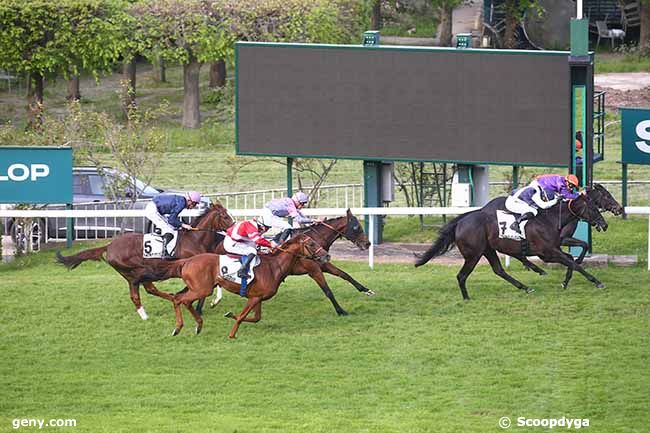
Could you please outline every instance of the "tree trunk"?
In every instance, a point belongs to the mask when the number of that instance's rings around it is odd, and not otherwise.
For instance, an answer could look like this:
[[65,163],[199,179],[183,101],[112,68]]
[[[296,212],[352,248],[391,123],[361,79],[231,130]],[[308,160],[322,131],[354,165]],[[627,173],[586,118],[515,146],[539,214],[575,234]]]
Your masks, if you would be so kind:
[[28,128],[33,129],[38,129],[42,126],[43,120],[43,102],[44,80],[43,76],[37,73],[33,73],[29,75],[28,84],[28,93],[27,97],[28,101]]
[[371,23],[371,30],[380,30],[382,25],[381,8],[381,0],[375,0],[372,8]]
[[439,22],[440,20],[439,29],[439,45],[443,47],[450,47],[452,44],[452,24],[453,6],[451,6],[449,2],[443,1],[439,7]]
[[519,24],[519,20],[516,14],[516,0],[506,0],[506,5],[505,9],[506,13],[505,20],[504,42],[503,44],[505,49],[514,49],[517,45],[517,41],[515,33],[517,25]]
[[80,82],[79,75],[73,75],[68,81],[68,91],[66,99],[70,101],[80,101]]
[[184,92],[183,113],[182,126],[188,128],[200,128],[199,91],[199,75],[201,64],[193,58],[191,58],[190,63],[183,65],[184,75]]
[[123,108],[127,114],[136,107],[136,61],[135,58],[130,61],[124,63],[123,68],[123,80],[124,84],[123,93]]
[[226,65],[224,59],[220,59],[216,62],[212,62],[210,66],[209,83],[210,88],[224,87],[226,82]]
[[639,47],[650,51],[650,1],[646,0],[641,0],[639,3],[640,27]]
[[163,83],[167,82],[166,79],[166,68],[164,59],[158,58],[154,67],[155,67],[156,73],[156,77],[155,77],[157,81]]

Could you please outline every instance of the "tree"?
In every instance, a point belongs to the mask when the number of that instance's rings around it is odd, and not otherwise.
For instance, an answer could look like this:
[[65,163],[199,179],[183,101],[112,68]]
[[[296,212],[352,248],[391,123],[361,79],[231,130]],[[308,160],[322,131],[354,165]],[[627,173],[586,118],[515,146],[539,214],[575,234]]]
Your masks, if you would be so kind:
[[640,29],[639,46],[642,53],[646,55],[650,55],[650,0],[639,0]]
[[29,77],[28,107],[30,124],[40,124],[42,114],[44,83],[45,78],[54,79],[59,76],[69,77],[79,74],[82,69],[98,76],[99,72],[108,71],[119,55],[125,37],[118,27],[114,18],[119,12],[120,2],[103,0],[61,0],[57,2],[42,0],[5,0],[0,3],[0,50],[0,68]]
[[227,31],[223,3],[200,0],[163,0],[155,2],[143,1],[135,4],[129,8],[129,13],[135,18],[134,25],[143,42],[144,49],[142,54],[153,63],[159,60],[183,65],[184,94],[182,126],[189,128],[196,128],[200,127],[199,94],[199,74],[202,63],[219,59],[229,57],[234,43],[233,35]]
[[454,8],[461,4],[464,0],[432,0],[432,5],[437,15],[439,24],[438,27],[439,44],[446,47],[451,46],[453,34],[452,33],[452,17]]

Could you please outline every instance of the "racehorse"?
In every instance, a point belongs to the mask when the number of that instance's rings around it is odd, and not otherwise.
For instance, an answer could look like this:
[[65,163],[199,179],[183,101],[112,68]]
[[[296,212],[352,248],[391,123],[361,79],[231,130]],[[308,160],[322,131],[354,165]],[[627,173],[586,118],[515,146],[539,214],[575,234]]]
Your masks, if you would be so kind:
[[[235,324],[229,334],[229,338],[236,338],[236,333],[242,321],[257,322],[261,319],[261,310],[262,302],[271,298],[276,294],[279,286],[290,273],[298,261],[309,260],[324,262],[329,259],[328,253],[309,236],[302,233],[286,242],[269,254],[260,256],[260,263],[255,269],[255,278],[250,282],[246,293],[247,301],[241,313],[236,316],[229,312],[225,316],[235,319]],[[211,294],[214,287],[218,285],[235,294],[240,294],[240,285],[225,278],[220,273],[220,255],[205,253],[186,259],[163,263],[148,274],[142,276],[140,282],[154,281],[177,277],[182,278],[186,285],[184,289],[172,296],[170,300],[173,304],[176,316],[176,326],[172,335],[178,335],[184,325],[180,305],[184,305],[196,320],[196,334],[201,331],[203,324],[201,316],[192,305],[195,300],[203,299]],[[255,315],[252,319],[246,318],[252,309]]]
[[599,231],[607,229],[607,224],[593,201],[586,194],[581,194],[578,198],[559,204],[541,212],[526,224],[526,249],[521,241],[499,238],[499,227],[495,213],[489,213],[477,210],[456,217],[442,228],[437,239],[431,247],[416,260],[415,266],[421,266],[433,258],[447,252],[455,243],[466,261],[456,277],[464,300],[469,300],[465,282],[482,256],[485,256],[496,274],[516,287],[529,293],[534,291],[505,272],[496,253],[498,251],[514,257],[537,255],[544,261],[559,263],[578,271],[599,288],[604,288],[603,284],[577,264],[569,254],[562,251],[560,247],[561,240],[559,228],[579,219],[585,220]]
[[[294,236],[301,233],[309,235],[312,239],[328,252],[332,244],[339,238],[343,237],[354,243],[358,248],[365,250],[369,248],[370,244],[359,221],[348,208],[346,216],[329,219],[321,222],[317,222],[305,228],[293,229]],[[336,312],[340,316],[349,315],[338,303],[325,278],[323,272],[337,276],[349,282],[359,291],[369,296],[373,296],[375,292],[367,288],[355,280],[351,276],[328,261],[321,263],[310,260],[301,259],[292,267],[290,275],[301,275],[308,274],[319,286],[325,295],[331,302]],[[215,307],[221,298],[219,293],[210,306]],[[221,245],[215,252],[219,254],[227,254]],[[200,300],[197,309],[200,313],[204,301]]]
[[[57,251],[57,261],[69,269],[73,269],[86,260],[104,260],[126,279],[129,285],[130,296],[136,310],[144,321],[148,318],[140,299],[139,288],[142,275],[149,274],[163,263],[162,259],[148,258],[143,258],[143,235],[139,233],[127,233],[118,237],[107,245],[82,251],[74,255],[65,257]],[[223,241],[223,235],[218,233],[231,226],[234,222],[226,209],[222,205],[213,203],[204,214],[200,216],[194,221],[193,226],[196,230],[179,232],[175,257],[180,259],[189,257],[199,254],[213,251]],[[172,295],[158,290],[150,280],[143,284],[147,292],[165,299],[172,300]]]
[[[609,192],[600,184],[595,183],[592,187],[585,188],[585,192],[600,210],[612,212],[615,215],[621,215],[624,209]],[[581,264],[588,250],[589,246],[586,242],[572,237],[578,225],[578,219],[567,222],[566,226],[557,227],[560,232],[561,246],[574,247],[582,248],[581,254],[575,259],[576,263]],[[480,211],[493,214],[497,209],[504,210],[506,197],[497,197],[485,205]],[[527,268],[541,275],[546,275],[546,272],[528,260],[525,255],[521,254],[514,257],[520,261]],[[562,284],[563,288],[568,287],[568,283],[572,276],[572,268],[568,267],[566,273],[565,280]]]

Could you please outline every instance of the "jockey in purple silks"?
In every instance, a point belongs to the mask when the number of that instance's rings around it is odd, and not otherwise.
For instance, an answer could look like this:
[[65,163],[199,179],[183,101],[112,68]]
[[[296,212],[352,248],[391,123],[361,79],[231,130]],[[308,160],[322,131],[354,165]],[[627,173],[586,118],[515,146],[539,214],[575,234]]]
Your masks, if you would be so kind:
[[185,209],[193,209],[201,202],[201,194],[195,191],[191,191],[183,195],[163,194],[154,197],[152,201],[145,207],[145,217],[161,230],[163,243],[162,248],[162,259],[170,259],[174,257],[167,251],[167,245],[174,237],[173,233],[181,228],[188,230],[193,230],[193,227],[180,221],[179,214]]
[[519,215],[510,227],[513,230],[521,234],[520,227],[520,223],[537,215],[539,209],[546,209],[552,207],[558,202],[558,198],[568,200],[577,198],[579,193],[575,191],[579,185],[577,177],[573,173],[566,176],[556,175],[543,175],[538,177],[526,186],[514,191],[506,200],[505,205],[508,210]]
[[292,197],[286,197],[274,199],[267,203],[263,209],[262,216],[273,228],[277,228],[283,230],[277,241],[280,243],[286,240],[290,234],[291,225],[283,218],[291,217],[296,222],[301,225],[312,224],[314,220],[305,216],[300,211],[309,201],[308,195],[301,191],[297,191]]

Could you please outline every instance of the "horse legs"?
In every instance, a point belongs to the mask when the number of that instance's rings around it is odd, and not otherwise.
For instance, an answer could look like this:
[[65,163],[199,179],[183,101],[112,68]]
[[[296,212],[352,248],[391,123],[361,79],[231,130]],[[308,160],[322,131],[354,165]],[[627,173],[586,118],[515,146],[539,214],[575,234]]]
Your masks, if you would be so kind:
[[153,283],[151,282],[146,282],[142,284],[144,286],[146,291],[151,294],[155,296],[157,296],[170,301],[173,299],[173,294],[163,292],[157,289]]
[[480,259],[481,255],[474,255],[469,257],[465,257],[465,261],[463,266],[457,275],[457,280],[464,300],[467,301],[470,299],[465,284],[466,280],[473,270]]
[[494,273],[503,279],[507,281],[519,289],[531,294],[535,290],[528,287],[511,276],[505,272],[497,255],[495,251],[491,248],[487,248],[484,253],[484,255],[488,260],[491,266]]
[[576,270],[583,275],[586,279],[594,284],[598,288],[604,288],[605,285],[588,272],[579,264],[574,261],[573,257],[569,254],[564,252],[558,248],[557,250],[550,251],[550,254],[545,254],[544,256],[540,256],[544,261],[560,263],[573,270]]
[[236,338],[236,334],[240,325],[242,321],[244,321],[251,310],[257,305],[261,303],[262,298],[258,296],[259,297],[253,297],[248,299],[246,305],[242,311],[239,315],[235,317],[235,323],[229,334],[229,338],[234,339]]
[[197,310],[193,307],[192,303],[194,300],[193,298],[192,300],[184,302],[185,306],[192,315],[194,318],[197,324],[195,330],[195,331],[197,335],[201,332],[203,325],[203,320],[201,316]]
[[141,303],[139,292],[139,285],[127,279],[129,285],[130,297],[132,301],[135,306],[137,312],[140,316],[142,320],[147,320],[148,316],[144,308]]
[[344,271],[335,266],[329,262],[321,266],[322,271],[333,275],[341,278],[347,281],[353,285],[358,291],[364,293],[369,296],[375,295],[375,292],[367,288],[361,284]]
[[175,328],[172,333],[172,336],[175,336],[179,334],[181,330],[184,325],[180,305],[183,302],[180,300],[180,296],[188,291],[188,287],[186,287],[175,295],[173,295],[171,301],[175,310],[176,324]]
[[309,275],[319,286],[325,295],[331,302],[336,312],[340,316],[344,316],[348,314],[338,303],[333,293],[329,287],[326,281],[320,266],[314,262],[307,264],[303,264]]
[[[572,238],[565,238],[561,240],[561,246],[571,246],[583,248],[579,256],[574,262],[578,264],[581,264],[588,250],[588,244],[585,242],[578,239]],[[573,268],[568,267],[566,272],[565,279],[562,285],[563,288],[566,289],[571,278],[572,278]]]
[[[247,316],[241,320],[243,321],[241,322],[248,322],[255,323],[260,321],[262,316],[261,309],[262,303],[260,302],[254,306],[252,310],[254,314],[254,318],[250,318]],[[230,318],[234,320],[236,320],[236,316],[231,312],[227,312],[224,316],[225,317]]]
[[548,275],[547,274],[547,272],[530,261],[528,260],[526,256],[512,256],[514,257],[522,263],[526,268],[531,270],[542,276]]

